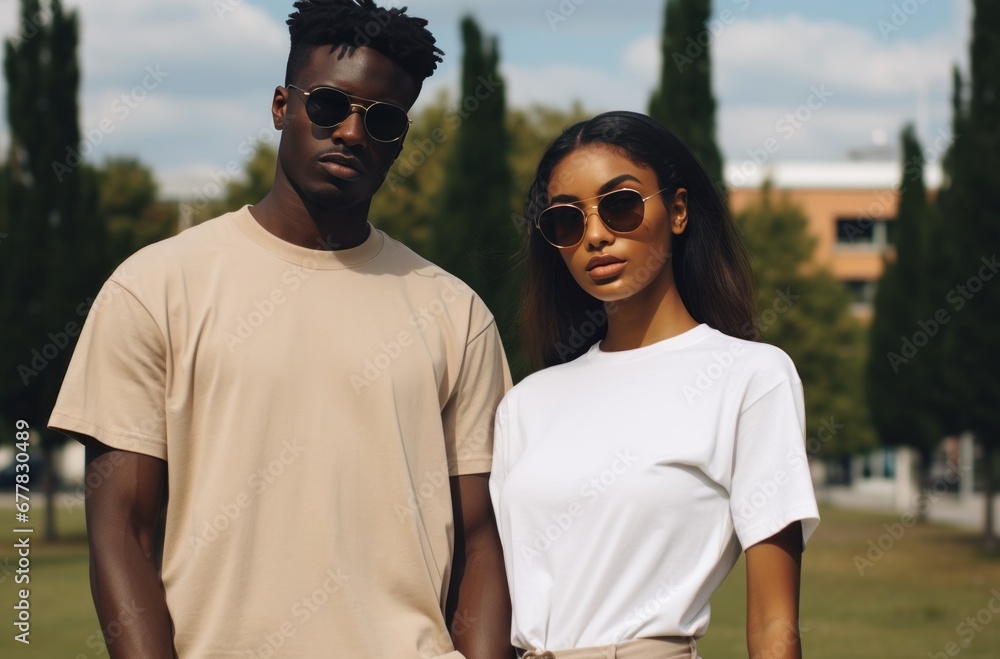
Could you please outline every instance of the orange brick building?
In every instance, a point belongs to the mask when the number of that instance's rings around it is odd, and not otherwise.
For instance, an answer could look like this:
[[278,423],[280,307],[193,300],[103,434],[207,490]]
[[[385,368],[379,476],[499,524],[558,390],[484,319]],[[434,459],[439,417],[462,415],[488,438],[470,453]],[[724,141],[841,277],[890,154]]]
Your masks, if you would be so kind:
[[[809,231],[817,239],[814,263],[825,267],[853,293],[856,316],[866,322],[871,318],[876,283],[882,273],[884,256],[894,242],[893,225],[898,205],[898,189],[902,178],[901,165],[897,162],[860,160],[835,162],[784,162],[756,168],[752,171],[740,170],[733,164],[727,165],[725,172],[732,211],[737,214],[759,198],[761,186],[766,178],[770,180],[775,192],[786,197],[801,208],[809,221]],[[941,186],[941,166],[929,165],[924,174],[928,190],[935,191]]]

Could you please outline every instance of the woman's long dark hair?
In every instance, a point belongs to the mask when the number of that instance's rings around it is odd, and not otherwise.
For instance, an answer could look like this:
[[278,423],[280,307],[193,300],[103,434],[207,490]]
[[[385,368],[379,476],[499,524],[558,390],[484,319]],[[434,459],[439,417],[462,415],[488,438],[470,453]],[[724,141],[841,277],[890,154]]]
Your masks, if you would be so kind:
[[717,186],[687,146],[665,126],[642,114],[620,111],[605,113],[573,125],[562,133],[543,155],[526,200],[525,215],[528,222],[524,300],[519,319],[526,348],[534,367],[548,366],[573,360],[607,335],[607,318],[602,302],[584,292],[574,280],[557,249],[545,241],[533,226],[538,215],[549,205],[548,188],[553,169],[574,150],[587,145],[604,144],[616,149],[637,165],[650,167],[657,175],[659,188],[687,189],[688,222],[684,232],[672,238],[672,271],[681,299],[694,319],[735,337],[757,340],[757,328],[754,320],[756,296],[750,255]]

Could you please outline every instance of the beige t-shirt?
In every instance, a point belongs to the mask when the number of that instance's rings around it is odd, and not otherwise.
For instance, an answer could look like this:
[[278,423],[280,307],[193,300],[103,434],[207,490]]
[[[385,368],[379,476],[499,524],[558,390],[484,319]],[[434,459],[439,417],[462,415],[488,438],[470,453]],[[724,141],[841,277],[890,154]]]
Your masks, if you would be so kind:
[[264,230],[245,207],[141,250],[120,266],[103,288],[87,319],[50,421],[50,427],[94,437],[107,445],[167,460],[169,491],[162,576],[180,658],[436,657],[454,651],[443,617],[455,534],[448,476],[490,471],[494,412],[511,380],[492,314],[466,285],[376,229],[361,246],[336,252],[293,246]]

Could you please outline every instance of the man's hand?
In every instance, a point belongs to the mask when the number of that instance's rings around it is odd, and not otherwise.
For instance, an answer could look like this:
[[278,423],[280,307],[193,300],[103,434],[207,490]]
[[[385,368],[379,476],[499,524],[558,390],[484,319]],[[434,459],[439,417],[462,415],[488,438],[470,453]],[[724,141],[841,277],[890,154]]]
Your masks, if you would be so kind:
[[508,659],[514,654],[510,642],[511,620],[510,601],[501,545],[488,489],[489,474],[473,474],[450,478],[456,531],[455,550],[448,608],[451,632],[455,648],[464,654],[467,659]]

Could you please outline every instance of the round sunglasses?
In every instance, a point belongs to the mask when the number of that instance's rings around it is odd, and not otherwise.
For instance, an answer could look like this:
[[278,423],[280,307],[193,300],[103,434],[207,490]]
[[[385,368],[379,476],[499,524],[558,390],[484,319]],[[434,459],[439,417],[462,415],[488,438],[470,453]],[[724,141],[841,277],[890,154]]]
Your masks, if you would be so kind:
[[612,191],[583,201],[599,200],[597,204],[581,207],[571,204],[555,204],[544,210],[536,220],[535,225],[545,240],[557,248],[567,248],[576,246],[584,237],[588,215],[586,209],[596,209],[600,219],[609,230],[617,234],[626,234],[637,230],[643,223],[645,201],[670,188],[664,188],[644,198],[639,191],[627,188]]
[[[366,130],[369,136],[376,141],[385,143],[397,141],[403,137],[412,121],[404,109],[390,103],[357,97],[353,97],[338,89],[330,87],[317,87],[308,91],[294,85],[286,86],[299,91],[305,99],[306,114],[311,122],[318,127],[332,129],[340,125],[356,109],[362,113]],[[366,105],[354,101],[365,101]]]

